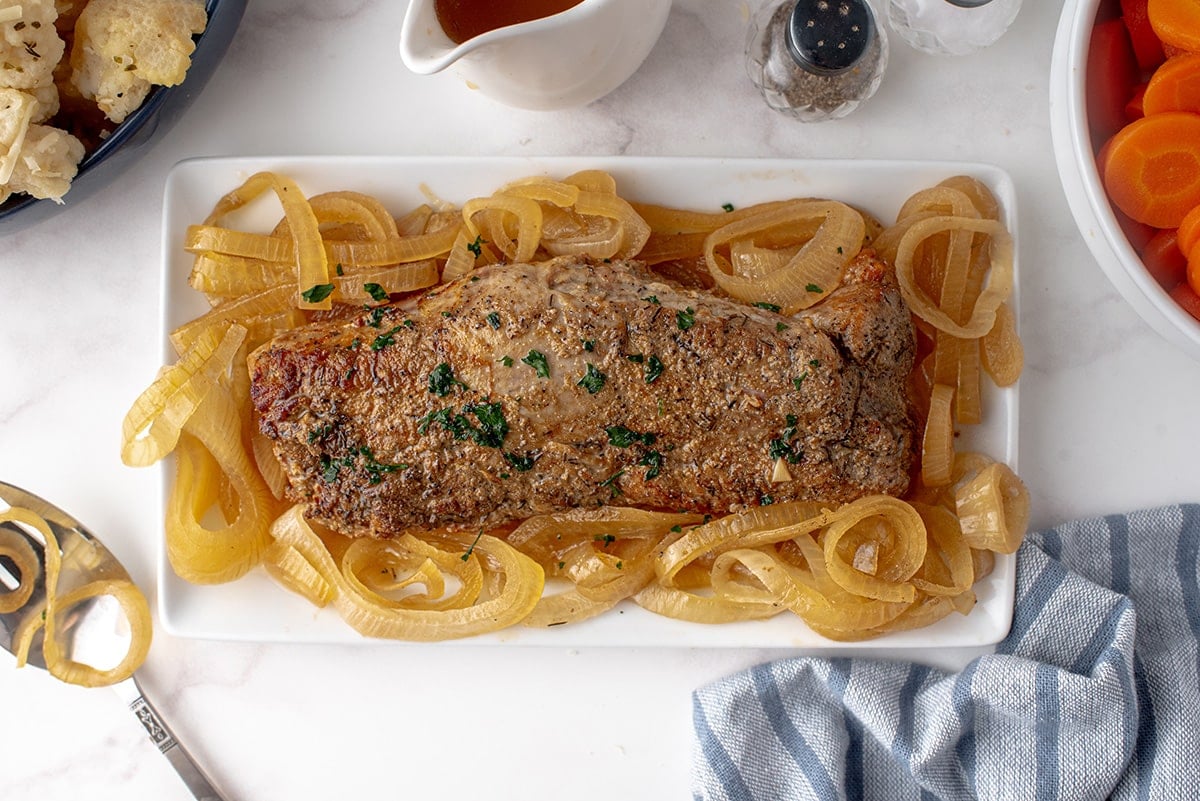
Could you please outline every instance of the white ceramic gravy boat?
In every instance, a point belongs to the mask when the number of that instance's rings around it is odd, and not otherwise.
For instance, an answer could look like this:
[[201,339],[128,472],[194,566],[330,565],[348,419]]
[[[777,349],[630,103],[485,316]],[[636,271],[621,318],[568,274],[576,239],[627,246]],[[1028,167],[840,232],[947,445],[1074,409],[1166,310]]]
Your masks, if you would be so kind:
[[636,72],[660,36],[670,10],[671,0],[586,0],[556,15],[490,31],[457,45],[442,30],[435,13],[434,0],[411,0],[403,21],[399,46],[402,60],[409,69],[418,74],[434,74],[450,67],[473,88],[504,104],[525,109],[550,110],[583,106],[609,93]]

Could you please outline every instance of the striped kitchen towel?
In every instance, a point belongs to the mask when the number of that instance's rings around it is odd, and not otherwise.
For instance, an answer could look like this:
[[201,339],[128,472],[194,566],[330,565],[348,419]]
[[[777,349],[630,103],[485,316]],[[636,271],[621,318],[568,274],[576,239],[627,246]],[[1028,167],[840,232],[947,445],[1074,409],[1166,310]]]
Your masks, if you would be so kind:
[[694,695],[693,797],[706,800],[849,799],[1034,799],[1038,801],[1098,799],[1200,800],[1200,596],[1197,555],[1200,542],[1200,505],[1183,505],[1073,523],[1029,536],[1017,556],[1017,603],[1011,633],[993,653],[974,660],[960,673],[950,674],[921,665],[865,659],[793,658],[759,666],[699,689]]

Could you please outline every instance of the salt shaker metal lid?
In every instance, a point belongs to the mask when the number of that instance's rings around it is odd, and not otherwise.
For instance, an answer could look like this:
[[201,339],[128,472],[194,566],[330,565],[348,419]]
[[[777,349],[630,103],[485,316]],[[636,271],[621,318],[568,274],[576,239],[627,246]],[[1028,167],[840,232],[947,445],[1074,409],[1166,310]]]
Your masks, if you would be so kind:
[[916,49],[935,55],[965,55],[989,46],[997,41],[1012,24],[1019,11],[1023,0],[887,0],[887,16],[890,26],[900,38]]

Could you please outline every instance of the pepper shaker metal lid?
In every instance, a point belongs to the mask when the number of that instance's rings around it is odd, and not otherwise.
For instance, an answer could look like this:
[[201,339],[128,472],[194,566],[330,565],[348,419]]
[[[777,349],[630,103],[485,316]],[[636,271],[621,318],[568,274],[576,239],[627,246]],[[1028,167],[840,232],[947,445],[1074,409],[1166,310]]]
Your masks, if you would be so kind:
[[871,14],[863,0],[798,0],[792,10],[787,29],[787,42],[790,53],[800,65],[809,67],[818,72],[836,73],[854,66],[864,55],[875,32]]
[[836,119],[849,113],[874,94],[880,84],[887,62],[887,39],[879,28],[868,0],[770,0],[750,19],[746,49],[746,67],[749,77],[772,109],[806,122]]

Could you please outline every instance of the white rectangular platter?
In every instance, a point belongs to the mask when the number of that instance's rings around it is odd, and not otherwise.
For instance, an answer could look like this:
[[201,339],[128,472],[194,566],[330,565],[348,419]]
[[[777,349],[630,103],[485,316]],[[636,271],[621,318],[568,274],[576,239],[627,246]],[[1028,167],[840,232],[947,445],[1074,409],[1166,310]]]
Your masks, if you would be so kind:
[[[164,359],[175,360],[165,334],[208,308],[205,299],[186,284],[192,261],[182,244],[187,226],[203,221],[219,198],[257,171],[270,170],[290,176],[307,195],[334,190],[354,190],[375,196],[397,215],[433,197],[457,204],[489,194],[507,182],[534,174],[560,178],[582,169],[603,169],[615,176],[620,194],[628,199],[707,211],[775,199],[820,196],[851,203],[888,224],[911,193],[961,173],[982,180],[999,199],[1007,226],[1016,238],[1017,213],[1012,179],[996,167],[976,163],[881,161],[823,161],[624,157],[489,158],[371,157],[264,157],[201,159],[182,162],[168,176],[164,202],[163,277]],[[208,639],[340,643],[364,641],[331,609],[318,609],[275,584],[260,567],[235,583],[213,586],[193,586],[175,576],[160,546],[158,565],[160,621],[174,635]],[[785,612],[768,621],[704,626],[662,618],[627,602],[596,619],[548,629],[516,628],[455,643],[568,646],[741,647],[847,650],[846,646],[815,635],[794,615]],[[1013,610],[1015,558],[1000,557],[993,573],[977,584],[979,603],[968,616],[954,615],[930,627],[854,644],[852,650],[986,646],[1001,641],[1008,631]],[[998,389],[985,381],[984,423],[962,428],[958,447],[982,451],[1017,468],[1017,388]],[[238,222],[270,230],[281,214],[274,200],[265,200]],[[163,471],[164,494],[169,489],[174,467],[167,461]]]

